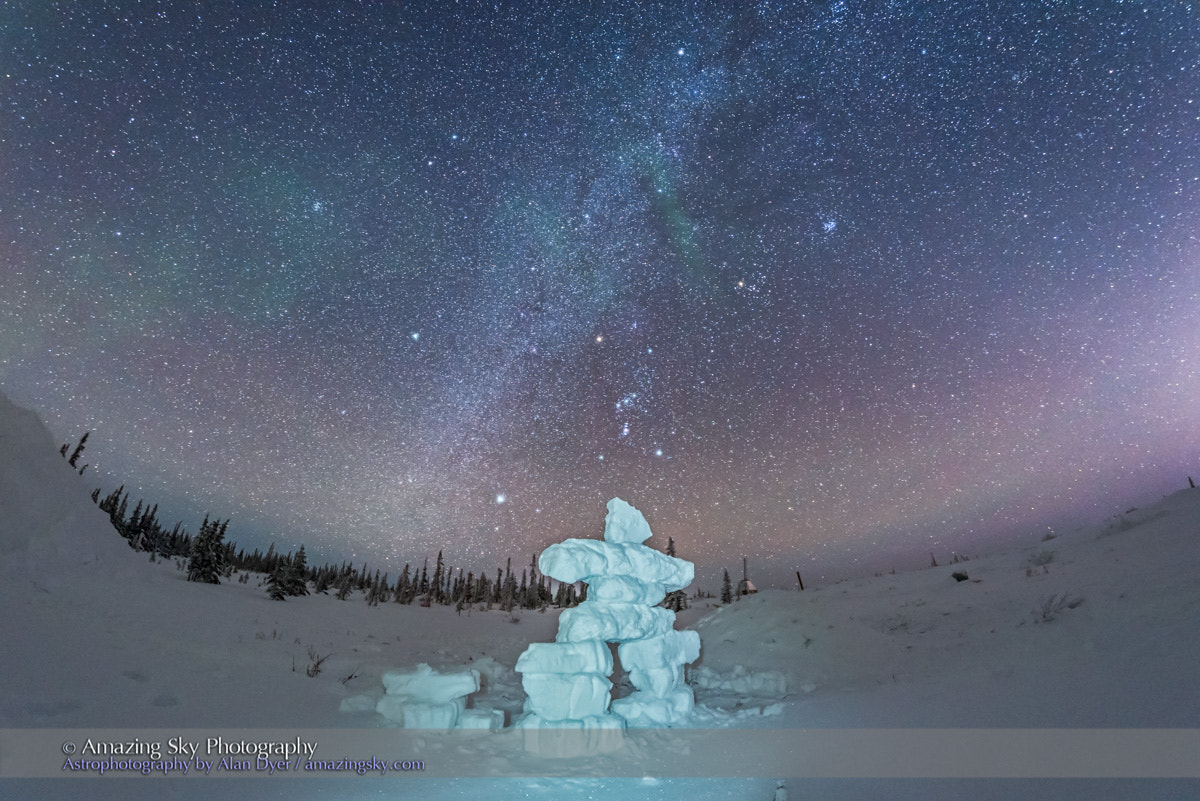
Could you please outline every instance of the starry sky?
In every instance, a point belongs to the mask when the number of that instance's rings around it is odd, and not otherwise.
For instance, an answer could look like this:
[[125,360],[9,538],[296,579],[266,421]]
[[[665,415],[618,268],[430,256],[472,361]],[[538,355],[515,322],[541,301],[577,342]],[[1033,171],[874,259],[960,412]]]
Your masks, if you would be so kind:
[[90,486],[127,486],[194,531],[205,513],[232,518],[228,536],[246,546],[308,547],[311,561],[351,559],[392,571],[444,548],[453,565],[490,570],[568,536],[600,536],[605,500],[617,494],[644,510],[663,549],[669,535],[709,590],[746,555],[760,584],[926,563],[1106,517],[1200,479],[1200,8],[1178,2],[996,2],[900,0],[769,3],[420,2],[202,3],[20,1],[0,3],[0,390],[38,412],[61,442],[89,431]]

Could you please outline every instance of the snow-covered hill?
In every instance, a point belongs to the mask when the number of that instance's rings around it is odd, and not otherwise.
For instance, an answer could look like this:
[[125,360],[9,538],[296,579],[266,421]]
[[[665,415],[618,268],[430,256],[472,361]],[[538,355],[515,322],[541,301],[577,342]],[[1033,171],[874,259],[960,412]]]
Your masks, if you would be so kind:
[[807,592],[766,591],[719,610],[696,623],[705,645],[701,664],[726,673],[751,660],[753,669],[786,673],[793,698],[781,723],[792,726],[861,727],[1193,727],[1200,721],[1200,687],[1196,680],[1200,646],[1200,490],[1185,489],[1146,508],[1119,514],[1101,529],[1041,541],[1035,538],[1021,550],[910,573],[840,583]]
[[35,413],[17,406],[0,392],[0,578],[30,582],[39,587],[60,584],[81,575],[95,575],[101,571],[129,571],[128,547],[115,537],[107,515],[99,511],[88,495],[89,486],[59,453],[60,443],[55,443]]
[[[795,591],[766,591],[718,609],[700,604],[679,617],[702,635],[702,659],[688,671],[701,706],[696,725],[724,730],[837,728],[996,727],[1196,728],[1200,722],[1200,490],[1184,490],[1143,508],[1116,514],[1104,527],[1043,541],[1036,536],[1021,550],[936,568]],[[92,486],[70,469],[37,417],[0,397],[0,729],[128,728],[382,728],[385,721],[373,712],[342,712],[343,699],[379,692],[382,671],[426,662],[438,668],[478,667],[486,678],[477,701],[519,715],[524,698],[513,664],[529,642],[554,639],[558,612],[499,613],[343,601],[323,595],[272,602],[254,575],[249,583],[190,584],[173,564],[152,564],[126,546],[87,496]],[[790,798],[1175,798],[1200,792],[1195,781],[791,780]],[[152,797],[388,797],[394,780],[348,779],[213,780],[125,779],[81,780],[1,780],[0,795],[7,798]],[[405,779],[407,791],[425,798],[496,797],[545,798],[582,797],[771,799],[776,777],[746,779]],[[536,776],[533,757],[482,741],[468,753],[445,755],[479,764],[515,764]],[[315,657],[326,657],[317,676],[305,673]]]

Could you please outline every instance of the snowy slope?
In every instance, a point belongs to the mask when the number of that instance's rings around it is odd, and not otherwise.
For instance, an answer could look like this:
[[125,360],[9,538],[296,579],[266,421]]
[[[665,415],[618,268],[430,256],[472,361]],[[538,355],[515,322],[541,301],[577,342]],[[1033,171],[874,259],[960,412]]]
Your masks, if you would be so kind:
[[[1113,518],[1105,527],[1043,541],[1033,535],[1025,548],[955,565],[795,591],[767,591],[719,609],[692,608],[678,619],[702,635],[702,657],[693,670],[701,726],[722,728],[921,727],[1196,727],[1200,721],[1196,668],[1200,647],[1200,491],[1188,490]],[[382,671],[426,662],[438,668],[478,667],[486,678],[476,701],[518,715],[524,699],[513,665],[528,642],[554,639],[558,612],[523,612],[516,622],[503,613],[367,604],[321,596],[271,602],[258,583],[190,584],[172,564],[151,564],[127,547],[87,496],[90,485],[71,471],[37,417],[0,397],[0,639],[0,728],[141,727],[260,727],[378,728],[385,722],[373,712],[341,712],[343,699],[380,692]],[[791,798],[1176,798],[1200,792],[1195,782],[791,780]],[[772,798],[775,777],[756,779],[404,779],[425,798],[598,796],[614,794],[632,798]],[[110,779],[88,786],[87,797],[380,797],[392,784],[356,779],[271,782]],[[3,780],[0,798],[78,798],[82,784],[73,780]],[[533,757],[484,742],[458,758],[539,771]],[[315,678],[304,673],[314,655],[328,657]]]
[[[1200,490],[1183,490],[1148,508],[1119,515],[1102,529],[1033,542],[1022,550],[916,572],[842,583],[806,592],[767,591],[716,611],[696,624],[705,646],[702,665],[728,672],[751,653],[755,668],[784,671],[795,699],[781,723],[794,726],[957,727],[1193,727],[1200,721],[1196,666],[1200,656]],[[954,572],[967,573],[968,581],[955,581]]]
[[63,582],[74,576],[93,574],[96,568],[104,570],[128,570],[130,563],[126,556],[129,550],[121,540],[112,536],[113,530],[106,515],[98,510],[88,495],[88,485],[58,452],[61,444],[54,442],[36,414],[17,406],[0,392],[0,578],[28,580],[39,586]]

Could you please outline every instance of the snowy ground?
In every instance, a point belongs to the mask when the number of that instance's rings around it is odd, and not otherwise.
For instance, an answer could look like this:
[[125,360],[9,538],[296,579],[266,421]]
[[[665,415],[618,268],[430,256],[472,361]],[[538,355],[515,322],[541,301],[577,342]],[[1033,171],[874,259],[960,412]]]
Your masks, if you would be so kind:
[[[1200,727],[1200,491],[1185,490],[1141,509],[1116,514],[1104,527],[1043,540],[1034,534],[1024,549],[945,566],[797,591],[766,591],[720,609],[703,600],[679,616],[678,626],[700,632],[702,659],[689,671],[701,709],[698,726],[722,730],[844,728],[1189,728]],[[373,712],[341,712],[343,698],[382,692],[381,672],[425,662],[442,669],[476,667],[486,678],[473,702],[519,715],[524,696],[512,666],[529,642],[554,640],[557,611],[504,613],[366,603],[323,596],[270,601],[257,580],[216,586],[188,583],[173,564],[151,564],[127,548],[85,494],[91,485],[72,474],[36,418],[0,398],[0,635],[0,729],[131,728],[383,729],[385,721]],[[1196,780],[788,779],[789,798],[1180,798],[1200,795]],[[397,797],[396,779],[352,776],[344,779],[3,779],[0,794],[6,798],[132,798]],[[564,798],[583,797],[771,799],[777,778],[405,778],[404,797]],[[536,777],[537,759],[497,738],[439,756],[468,765],[493,764]],[[327,656],[317,677],[305,675],[314,655]],[[580,773],[603,772],[605,756],[596,756]]]

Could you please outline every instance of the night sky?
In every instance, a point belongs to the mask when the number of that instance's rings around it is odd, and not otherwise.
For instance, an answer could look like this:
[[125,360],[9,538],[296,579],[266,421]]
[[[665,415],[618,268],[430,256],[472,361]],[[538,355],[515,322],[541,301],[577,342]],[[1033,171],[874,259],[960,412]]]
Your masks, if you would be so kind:
[[351,559],[392,571],[444,548],[451,564],[489,571],[567,536],[600,536],[605,500],[617,494],[644,510],[663,549],[669,535],[713,592],[722,566],[738,575],[743,553],[762,582],[928,563],[1104,518],[1200,479],[1200,9],[1180,2],[861,2],[598,4],[588,3],[117,3],[29,0],[0,6],[0,390],[40,413],[59,442],[89,431],[87,487],[125,485],[195,532],[204,513],[232,519],[227,536],[246,546],[308,547],[311,561]]

